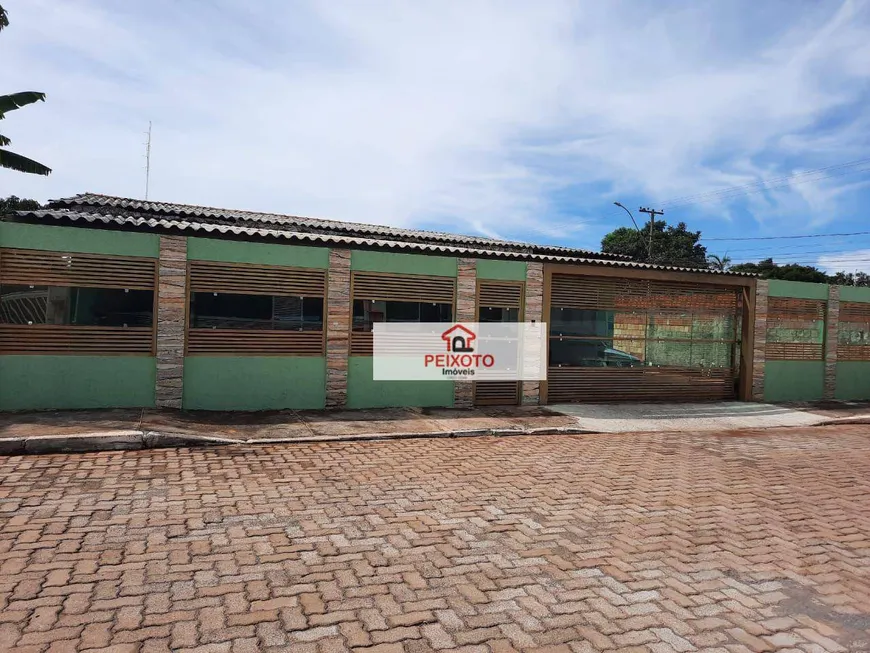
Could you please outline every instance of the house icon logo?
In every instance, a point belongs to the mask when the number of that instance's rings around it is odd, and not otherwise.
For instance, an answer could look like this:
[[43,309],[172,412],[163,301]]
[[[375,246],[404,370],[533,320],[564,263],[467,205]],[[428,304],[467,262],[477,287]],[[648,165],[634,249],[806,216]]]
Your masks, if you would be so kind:
[[474,351],[473,341],[477,338],[476,334],[470,329],[458,323],[442,333],[441,339],[445,341],[447,351],[454,353],[470,353]]

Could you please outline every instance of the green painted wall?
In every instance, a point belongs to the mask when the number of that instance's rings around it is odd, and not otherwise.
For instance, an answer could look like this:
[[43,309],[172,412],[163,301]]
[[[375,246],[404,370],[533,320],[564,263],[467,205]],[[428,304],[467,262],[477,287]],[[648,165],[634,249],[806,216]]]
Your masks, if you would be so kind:
[[329,247],[309,247],[301,246],[199,238],[188,238],[188,259],[284,266],[327,269],[329,264]]
[[152,234],[123,232],[81,228],[26,224],[0,221],[0,247],[69,252],[90,253],[157,258],[159,254],[159,236]]
[[765,362],[765,383],[764,396],[766,401],[808,401],[821,400],[823,396],[824,384],[824,361],[785,361],[776,360]]
[[359,251],[353,250],[351,254],[351,270],[403,274],[411,274],[453,277],[457,277],[457,259],[453,257],[409,254],[399,254],[371,251]]
[[870,400],[870,362],[862,361],[843,361],[837,363],[836,372],[836,379],[835,398],[843,400]]
[[497,260],[481,259],[476,261],[476,268],[477,278],[482,279],[509,281],[526,281],[527,267],[526,262],[518,261],[505,261]]
[[829,296],[829,286],[826,284],[801,282],[778,280],[769,280],[769,297],[788,297],[804,299],[810,299],[827,300]]
[[840,286],[840,301],[859,302],[863,302],[870,303],[870,288],[864,287],[844,286]]
[[72,356],[10,355],[0,357],[0,410],[71,409],[125,407],[152,407],[155,401],[156,358],[143,356]]
[[282,356],[247,356],[243,357],[223,356],[194,356],[185,358],[183,404],[184,409],[228,410],[320,409],[325,406],[326,378],[326,363],[324,357]]
[[454,387],[453,381],[373,381],[373,363],[371,357],[350,357],[348,367],[348,397],[347,402],[349,408],[412,407],[453,407]]

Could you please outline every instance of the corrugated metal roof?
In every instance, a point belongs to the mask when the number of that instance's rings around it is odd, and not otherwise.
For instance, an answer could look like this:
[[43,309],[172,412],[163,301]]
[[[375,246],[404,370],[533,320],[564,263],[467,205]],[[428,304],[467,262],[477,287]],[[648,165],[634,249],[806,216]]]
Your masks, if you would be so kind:
[[312,233],[287,229],[261,228],[246,226],[219,224],[168,217],[137,217],[132,215],[90,212],[81,210],[51,209],[31,211],[17,211],[17,216],[46,222],[50,221],[80,223],[95,223],[137,228],[147,230],[177,230],[212,236],[223,234],[265,238],[278,238],[296,242],[349,246],[368,247],[402,251],[407,253],[420,252],[447,255],[574,264],[586,264],[641,269],[679,271],[703,274],[738,276],[756,276],[702,269],[657,265],[624,260],[608,260],[586,256],[569,256],[460,246],[447,244],[432,244],[344,235]]
[[183,219],[193,219],[202,224],[206,223],[257,228],[291,229],[295,232],[316,233],[326,235],[338,234],[365,237],[382,237],[398,241],[480,247],[500,250],[571,256],[591,256],[604,259],[631,260],[626,256],[596,252],[589,250],[494,239],[485,237],[461,235],[432,231],[408,229],[306,217],[139,200],[92,193],[84,193],[72,197],[49,201],[50,208],[64,208],[101,213],[105,212],[136,217],[177,217]]

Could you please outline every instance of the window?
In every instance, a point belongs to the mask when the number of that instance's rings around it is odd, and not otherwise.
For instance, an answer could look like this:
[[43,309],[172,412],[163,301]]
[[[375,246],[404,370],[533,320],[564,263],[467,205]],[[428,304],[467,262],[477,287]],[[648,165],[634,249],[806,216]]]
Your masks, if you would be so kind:
[[550,313],[550,335],[569,336],[598,337],[613,337],[614,331],[614,313],[610,311],[553,307]]
[[826,302],[821,300],[812,300],[777,297],[770,297],[768,307],[765,356],[770,360],[822,360],[825,331]]
[[353,303],[353,331],[372,331],[374,322],[450,322],[452,318],[452,305],[443,303],[399,301],[371,300],[356,299]]
[[416,275],[400,275],[355,271],[352,275],[352,328],[350,349],[351,355],[370,356],[373,352],[373,325],[377,322],[402,322],[409,323],[432,322],[452,322],[456,280],[451,277]]
[[519,321],[519,308],[498,308],[481,306],[479,309],[479,322],[484,323],[513,323]]
[[233,355],[237,356],[280,355],[299,355],[322,356],[324,352],[324,298],[326,290],[326,271],[319,269],[195,260],[189,262],[190,306],[186,353],[190,355]]
[[4,284],[0,289],[0,323],[27,325],[40,324],[87,326],[151,326],[153,321],[153,291],[100,288],[86,288],[53,286],[9,285]]
[[840,306],[838,333],[838,361],[870,361],[870,303],[844,302]]
[[323,326],[324,303],[322,297],[294,297],[208,292],[193,292],[191,296],[191,328],[321,331]]
[[153,355],[155,338],[154,289],[157,268],[156,259],[4,248],[0,252],[0,353],[12,354],[125,355]]

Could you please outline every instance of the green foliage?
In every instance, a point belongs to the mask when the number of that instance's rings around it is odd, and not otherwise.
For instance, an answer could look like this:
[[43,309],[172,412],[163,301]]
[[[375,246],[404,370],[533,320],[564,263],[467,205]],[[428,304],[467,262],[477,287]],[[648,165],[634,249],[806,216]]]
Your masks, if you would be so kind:
[[0,96],[0,119],[5,118],[4,114],[8,112],[36,102],[45,100],[45,94],[40,92],[30,91],[26,91],[8,95]]
[[639,231],[633,228],[621,227],[609,233],[603,238],[601,247],[603,252],[626,255],[637,261],[684,267],[708,268],[706,248],[699,243],[701,232],[688,231],[686,224],[682,222],[673,227],[662,220],[655,221],[652,233],[652,256],[649,255],[650,241],[650,231],[649,224]]
[[708,264],[710,269],[721,271],[727,270],[730,266],[732,259],[726,255],[721,256],[713,254],[708,256]]
[[[5,149],[0,149],[0,167],[26,173],[44,175],[50,174],[51,169],[33,160]],[[0,96],[0,121],[4,118],[6,113],[35,102],[45,100],[45,93],[33,91],[26,91],[7,95]],[[8,26],[8,14],[0,5],[0,30]],[[10,145],[10,139],[0,134],[0,146],[4,147]]]
[[838,272],[830,277],[830,283],[843,286],[849,286],[870,287],[870,274],[863,272],[850,273],[842,272]]
[[37,201],[32,199],[20,198],[14,195],[4,198],[0,198],[0,216],[12,213],[21,210],[37,210],[43,208],[41,204]]
[[732,266],[730,272],[757,274],[764,279],[775,279],[791,281],[822,283],[829,283],[830,279],[826,273],[815,267],[792,263],[781,265],[775,264],[771,257],[755,263],[744,263]]

